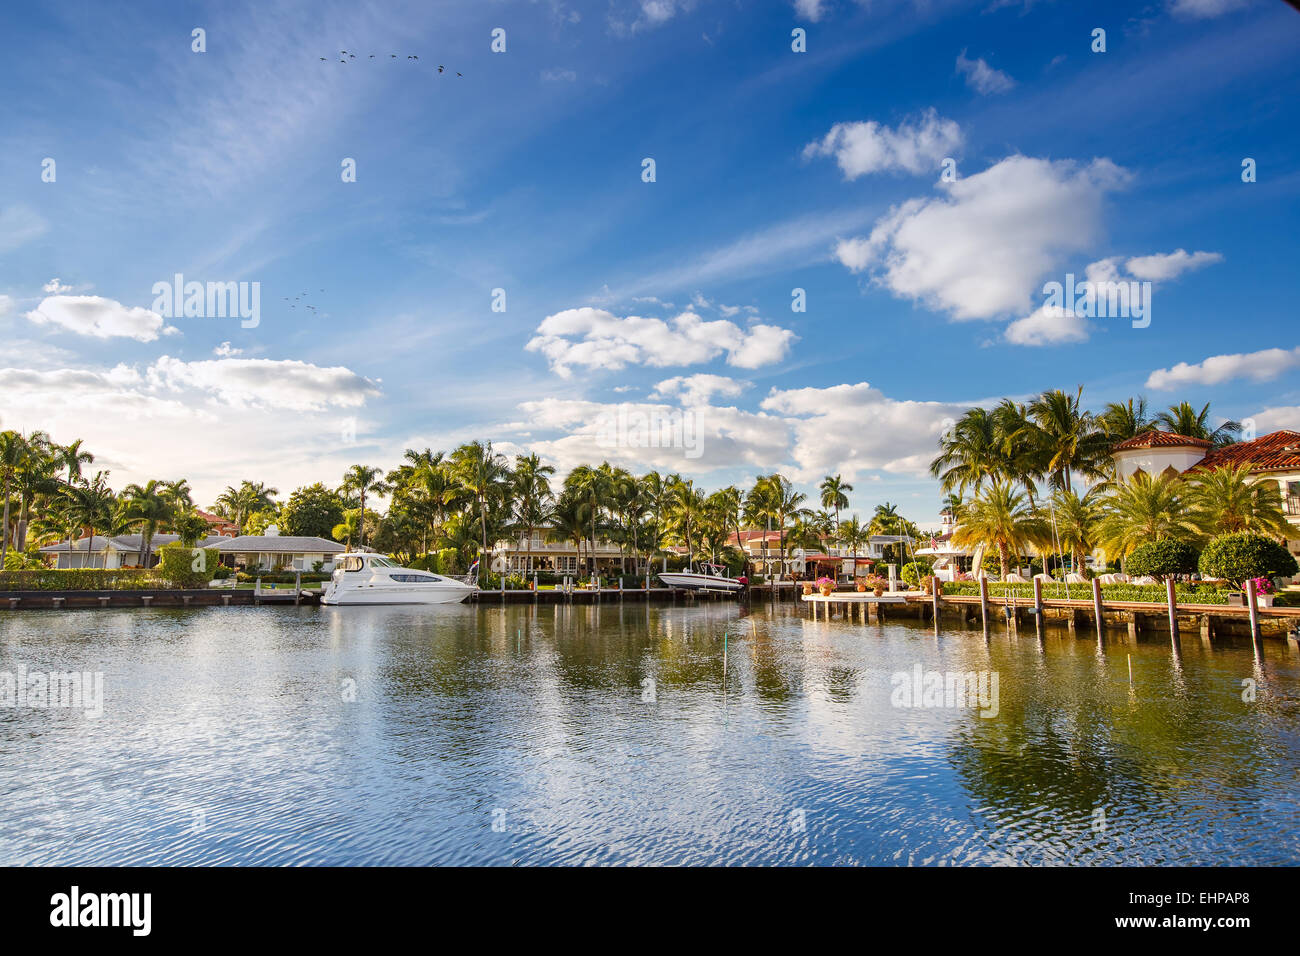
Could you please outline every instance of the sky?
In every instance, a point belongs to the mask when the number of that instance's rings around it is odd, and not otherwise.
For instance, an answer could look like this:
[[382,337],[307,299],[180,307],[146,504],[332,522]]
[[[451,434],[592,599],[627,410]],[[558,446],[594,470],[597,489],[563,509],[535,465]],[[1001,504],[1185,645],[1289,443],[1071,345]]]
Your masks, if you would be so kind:
[[[852,482],[851,513],[888,500],[924,526],[937,522],[941,494],[926,470],[943,430],[972,405],[1081,386],[1090,408],[1144,394],[1156,410],[1186,399],[1257,429],[1300,428],[1295,251],[1300,212],[1300,13],[1280,0],[1188,0],[1077,4],[1056,0],[597,0],[100,4],[58,1],[0,7],[0,366],[0,426],[83,439],[113,483],[188,477],[201,505],[245,478],[289,491],[317,480],[334,486],[354,462],[393,468],[406,450],[487,439],[508,456],[532,450],[564,472],[581,461],[681,473],[708,490],[779,469],[811,494],[827,473]],[[1088,315],[1051,302],[1049,282],[1138,282],[1146,315]],[[241,284],[247,309],[233,316],[199,296],[188,311],[160,290],[181,283]]]

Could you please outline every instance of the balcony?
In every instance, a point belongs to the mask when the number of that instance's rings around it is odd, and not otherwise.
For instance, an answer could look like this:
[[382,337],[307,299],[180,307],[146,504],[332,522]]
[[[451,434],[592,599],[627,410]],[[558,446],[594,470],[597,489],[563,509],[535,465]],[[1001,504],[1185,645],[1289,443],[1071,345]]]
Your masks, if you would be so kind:
[[1295,496],[1289,495],[1283,497],[1283,506],[1284,514],[1290,518],[1296,518],[1300,519],[1300,496]]

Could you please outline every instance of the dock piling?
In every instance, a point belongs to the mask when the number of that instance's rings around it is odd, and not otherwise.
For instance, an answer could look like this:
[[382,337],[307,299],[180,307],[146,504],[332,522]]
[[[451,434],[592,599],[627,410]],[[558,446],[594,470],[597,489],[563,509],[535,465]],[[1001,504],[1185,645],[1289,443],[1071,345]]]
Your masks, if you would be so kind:
[[1252,641],[1258,645],[1261,640],[1261,630],[1258,609],[1256,584],[1253,579],[1247,579],[1246,584],[1246,597],[1248,609],[1250,629]]
[[1166,581],[1166,591],[1171,641],[1176,645],[1179,640],[1179,628],[1177,614],[1177,602],[1174,578],[1170,576]]
[[1104,625],[1102,593],[1099,579],[1095,577],[1091,581],[1096,632],[1097,638],[1099,645],[1103,642]]

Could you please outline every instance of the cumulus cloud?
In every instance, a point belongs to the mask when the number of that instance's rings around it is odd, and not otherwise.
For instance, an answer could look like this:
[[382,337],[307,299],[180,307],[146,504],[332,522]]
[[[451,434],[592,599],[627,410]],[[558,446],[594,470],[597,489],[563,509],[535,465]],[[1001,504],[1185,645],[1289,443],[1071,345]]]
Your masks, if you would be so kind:
[[941,433],[948,424],[966,411],[968,404],[894,400],[864,382],[820,388],[774,389],[760,405],[763,410],[786,418],[794,432],[795,442],[791,452],[796,480],[811,482],[830,472],[841,473],[851,480],[864,472],[878,470],[894,474],[920,477],[927,474]]
[[1257,436],[1261,436],[1277,430],[1300,430],[1300,406],[1274,406],[1248,417],[1254,420]]
[[53,294],[60,294],[71,290],[72,286],[62,283],[57,276],[42,286],[42,291]]
[[1103,201],[1107,193],[1126,185],[1128,174],[1106,158],[1085,165],[1018,156],[1009,157],[980,173],[938,186],[947,196],[906,201],[878,220],[870,235],[840,241],[834,255],[853,272],[871,271],[875,282],[897,295],[949,313],[956,320],[987,319],[1029,310],[1032,293],[1067,254],[1091,248],[1100,232]]
[[1129,273],[1139,279],[1158,281],[1173,279],[1184,272],[1191,271],[1223,260],[1223,256],[1218,253],[1201,251],[1190,253],[1181,248],[1172,253],[1130,258],[1125,265]]
[[832,155],[848,181],[868,174],[886,171],[897,171],[917,174],[937,170],[942,160],[953,155],[961,146],[963,139],[960,128],[955,121],[941,118],[932,107],[917,118],[905,121],[892,129],[875,121],[838,123],[820,140],[808,144],[802,152],[805,159]]
[[[969,408],[969,404],[893,400],[865,382],[822,388],[772,389],[757,411],[707,405],[679,407],[651,402],[604,403],[553,398],[523,403],[519,434],[530,433],[528,448],[554,462],[562,473],[580,463],[606,460],[638,472],[650,468],[698,473],[747,467],[766,472],[778,468],[798,482],[814,482],[833,471],[853,480],[875,471],[916,479],[926,476],[941,432]],[[698,455],[688,456],[683,448],[666,442],[648,448],[644,442],[610,440],[632,437],[620,424],[686,422]]]
[[992,67],[982,58],[972,60],[967,58],[964,51],[956,58],[956,71],[963,76],[968,87],[983,95],[1004,93],[1014,88],[1015,82],[1008,74]]
[[25,314],[29,320],[39,325],[51,325],[83,335],[101,339],[123,337],[145,342],[156,340],[160,334],[171,334],[177,331],[171,327],[165,327],[163,318],[150,310],[139,307],[128,307],[117,301],[97,296],[74,296],[56,295],[44,298],[37,308]]
[[332,406],[349,408],[363,405],[367,399],[380,394],[377,384],[344,367],[323,367],[296,360],[244,359],[228,358],[187,362],[163,355],[148,369],[147,380],[155,387],[175,391],[194,389],[212,394],[225,404],[237,407],[259,406],[270,409],[284,409],[296,411],[319,410]]
[[1043,346],[1075,343],[1087,341],[1090,335],[1090,329],[1087,320],[1062,307],[1044,305],[1026,317],[1009,323],[1003,335],[1008,343],[1025,346]]
[[700,364],[724,355],[729,365],[742,368],[755,368],[783,360],[796,337],[792,331],[776,326],[758,323],[743,328],[728,320],[705,321],[699,314],[687,309],[667,322],[658,318],[634,316],[620,317],[600,308],[582,307],[548,315],[537,328],[537,334],[525,348],[545,354],[553,371],[566,378],[572,374],[572,365],[616,371],[630,364],[657,367]]
[[242,349],[232,347],[231,341],[224,341],[213,350],[213,354],[222,357],[233,357],[242,354]]
[[1210,357],[1197,364],[1179,363],[1170,368],[1156,370],[1147,378],[1146,387],[1164,390],[1193,385],[1216,385],[1235,379],[1243,378],[1258,382],[1269,381],[1290,370],[1300,367],[1300,347],[1292,349],[1273,348],[1250,353],[1224,354]]
[[679,376],[660,381],[654,388],[651,397],[668,399],[679,398],[683,405],[707,405],[714,394],[729,397],[736,397],[750,387],[751,383],[724,376],[703,373],[689,376]]

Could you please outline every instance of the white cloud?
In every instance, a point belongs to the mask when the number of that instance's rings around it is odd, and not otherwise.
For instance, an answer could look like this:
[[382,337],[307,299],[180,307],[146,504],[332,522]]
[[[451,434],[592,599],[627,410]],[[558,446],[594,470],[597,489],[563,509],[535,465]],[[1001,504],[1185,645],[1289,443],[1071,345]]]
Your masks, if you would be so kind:
[[0,318],[6,315],[13,309],[14,301],[10,296],[6,295],[0,294]]
[[574,70],[568,69],[551,68],[542,70],[540,75],[542,80],[548,82],[573,82],[577,80],[577,74]]
[[1223,260],[1223,256],[1218,253],[1200,251],[1190,254],[1181,248],[1170,254],[1156,254],[1147,256],[1130,258],[1125,265],[1129,273],[1139,279],[1158,281],[1173,279],[1184,272],[1191,271]]
[[72,285],[63,284],[57,276],[42,286],[42,290],[47,293],[56,294],[60,294],[66,292],[71,291]]
[[875,281],[895,294],[950,313],[957,320],[986,319],[1029,310],[1032,292],[1067,253],[1085,250],[1095,242],[1100,230],[1104,195],[1126,184],[1129,175],[1106,158],[1083,166],[1071,161],[1055,161],[1018,156],[1009,157],[980,173],[937,186],[948,194],[942,198],[908,200],[877,221],[869,237],[842,240],[834,250],[838,259],[855,273],[875,269]]
[[1276,430],[1300,430],[1300,406],[1275,406],[1250,416],[1255,423],[1257,437],[1262,436]]
[[880,470],[889,473],[919,477],[928,474],[928,465],[936,454],[937,440],[948,422],[966,412],[968,404],[893,400],[865,382],[824,388],[774,389],[761,404],[763,410],[786,417],[795,433],[795,442],[792,452],[795,480],[813,482],[828,473],[841,473],[850,480],[867,471]]
[[657,318],[630,316],[621,318],[603,309],[580,307],[546,316],[525,348],[545,354],[553,371],[565,378],[571,375],[571,366],[616,370],[632,364],[660,367],[701,364],[725,354],[727,363],[740,368],[754,368],[782,360],[797,337],[788,329],[757,323],[744,329],[727,320],[706,321],[693,311],[685,310],[667,322]]
[[1192,19],[1207,19],[1217,17],[1245,6],[1246,0],[1170,0],[1169,9],[1176,16]]
[[209,393],[222,402],[235,407],[259,406],[264,408],[303,411],[321,410],[331,406],[352,408],[362,406],[367,399],[380,394],[377,384],[344,367],[323,367],[296,360],[244,359],[229,358],[188,362],[163,355],[147,370],[147,380],[155,387],[173,391],[193,389]]
[[[113,487],[154,478],[190,478],[200,503],[210,503],[223,487],[247,479],[268,481],[286,493],[301,484],[335,480],[356,460],[357,451],[341,433],[341,417],[335,407],[312,411],[342,391],[342,405],[355,405],[356,388],[348,370],[320,369],[300,363],[278,363],[264,378],[280,376],[315,378],[314,387],[241,382],[236,374],[229,391],[205,380],[205,363],[187,373],[168,362],[142,371],[122,364],[111,369],[69,368],[38,370],[28,367],[0,368],[0,394],[5,394],[4,427],[47,430],[57,442],[82,438],[97,457],[93,469],[110,469]],[[292,414],[268,414],[267,408],[287,408],[276,404],[287,387],[296,400],[312,394],[312,401],[298,401]],[[257,401],[230,401],[257,391]]]
[[1291,350],[1273,348],[1250,353],[1224,354],[1210,357],[1197,364],[1179,363],[1171,368],[1154,370],[1147,380],[1146,387],[1163,390],[1192,385],[1216,385],[1235,379],[1244,378],[1257,382],[1269,381],[1290,370],[1300,366],[1300,347]]
[[1058,306],[1045,305],[1023,318],[1010,323],[1005,330],[1005,339],[1012,344],[1027,346],[1040,346],[1066,344],[1087,341],[1091,332],[1086,319]]
[[680,398],[683,405],[707,405],[714,394],[735,398],[751,386],[751,383],[724,376],[702,373],[689,376],[679,376],[660,381],[653,390],[651,398],[671,399],[675,397]]
[[124,337],[143,342],[155,341],[161,333],[172,333],[174,329],[164,327],[164,318],[149,310],[139,307],[128,307],[116,301],[98,296],[70,296],[56,295],[45,298],[36,309],[25,314],[29,320],[40,325],[53,325],[79,334],[102,339]]
[[964,76],[968,87],[983,95],[1004,93],[1014,88],[1015,82],[1008,74],[990,66],[984,59],[967,59],[964,51],[956,58],[956,71]]
[[242,349],[232,347],[230,341],[224,341],[213,350],[213,354],[222,357],[233,357],[242,354]]
[[0,211],[0,254],[9,252],[45,234],[48,230],[48,224],[35,210],[23,205],[13,205]]
[[961,146],[963,138],[957,122],[941,118],[932,107],[916,119],[903,121],[894,130],[875,121],[838,123],[820,140],[808,144],[803,151],[803,158],[808,159],[824,156],[833,156],[848,181],[868,174],[885,171],[903,171],[917,174],[937,170],[942,160],[953,155]]
[[827,0],[794,0],[794,6],[797,17],[804,20],[815,23],[819,22],[825,14]]

